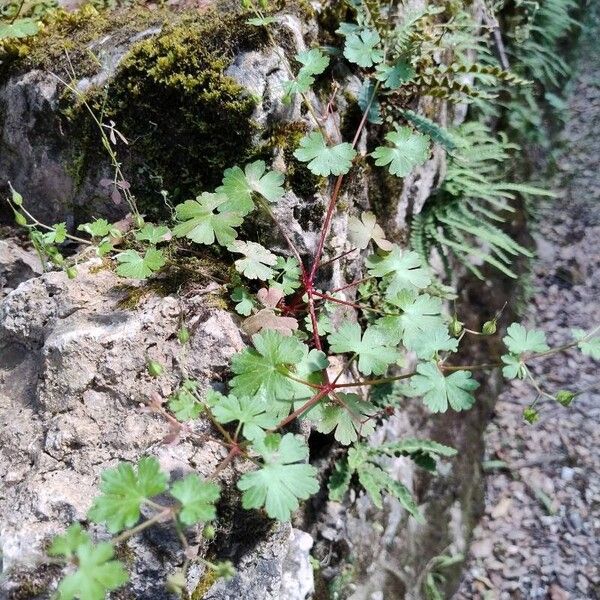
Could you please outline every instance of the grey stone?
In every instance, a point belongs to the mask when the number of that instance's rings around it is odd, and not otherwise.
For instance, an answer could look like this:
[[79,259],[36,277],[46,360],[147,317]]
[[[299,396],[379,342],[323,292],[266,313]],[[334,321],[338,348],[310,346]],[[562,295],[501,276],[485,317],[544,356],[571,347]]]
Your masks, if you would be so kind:
[[37,275],[41,274],[42,270],[42,266],[38,256],[31,250],[25,250],[16,239],[0,240],[0,297],[6,295],[21,283]]

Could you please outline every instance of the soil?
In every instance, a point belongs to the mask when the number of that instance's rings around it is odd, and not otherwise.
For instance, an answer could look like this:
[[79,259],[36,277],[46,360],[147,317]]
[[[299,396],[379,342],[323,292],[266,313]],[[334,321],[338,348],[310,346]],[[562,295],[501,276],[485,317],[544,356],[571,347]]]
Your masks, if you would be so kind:
[[[463,580],[454,600],[497,600],[514,599],[587,600],[600,598],[600,455],[600,363],[574,350],[535,364],[532,370],[538,382],[551,393],[563,389],[582,392],[568,409],[550,401],[539,402],[540,420],[531,426],[523,421],[522,410],[535,400],[535,390],[519,381],[507,386],[497,401],[494,418],[486,433],[486,507],[476,530]],[[568,109],[565,127],[555,146],[560,147],[553,187],[559,197],[536,209],[538,259],[534,262],[532,280],[534,291],[524,325],[546,331],[550,346],[571,342],[570,328],[590,329],[600,324],[600,145],[600,47],[597,42],[600,31],[600,10],[597,6],[581,39],[579,57],[568,94]]]

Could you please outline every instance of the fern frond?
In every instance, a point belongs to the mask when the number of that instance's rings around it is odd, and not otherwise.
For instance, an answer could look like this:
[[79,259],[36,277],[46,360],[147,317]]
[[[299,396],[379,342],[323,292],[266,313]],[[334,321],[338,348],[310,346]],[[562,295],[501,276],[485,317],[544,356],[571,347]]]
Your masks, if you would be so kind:
[[402,23],[394,30],[393,50],[396,58],[402,58],[410,57],[413,53],[413,46],[418,37],[423,35],[423,31],[420,31],[420,27],[426,18],[439,12],[440,8],[429,7],[428,8],[411,11],[404,15]]
[[447,129],[444,128],[426,117],[408,109],[399,109],[398,112],[403,118],[409,122],[419,131],[429,136],[432,140],[445,148],[449,152],[455,150],[457,146]]
[[447,73],[443,72],[436,67],[427,73],[423,73],[418,75],[413,78],[412,82],[419,90],[421,94],[449,100],[455,102],[462,102],[469,99],[482,98],[492,99],[496,95],[468,84],[449,77]]
[[514,85],[531,85],[531,81],[522,78],[512,72],[495,65],[486,65],[479,63],[466,64],[462,63],[453,63],[449,65],[441,65],[438,69],[441,73],[449,72],[457,74],[465,74],[484,75],[489,76],[498,81],[502,81]]
[[411,246],[425,259],[429,258],[432,247],[436,247],[443,258],[450,253],[477,277],[483,278],[483,273],[477,263],[486,263],[512,278],[517,277],[510,266],[517,256],[532,257],[531,251],[517,242],[500,227],[505,220],[506,212],[513,210],[509,202],[519,195],[552,196],[551,192],[526,183],[516,183],[506,180],[504,171],[517,146],[508,142],[505,135],[494,136],[483,123],[471,122],[458,128],[452,135],[458,150],[449,158],[446,177],[439,189],[427,202],[422,213],[412,220]]

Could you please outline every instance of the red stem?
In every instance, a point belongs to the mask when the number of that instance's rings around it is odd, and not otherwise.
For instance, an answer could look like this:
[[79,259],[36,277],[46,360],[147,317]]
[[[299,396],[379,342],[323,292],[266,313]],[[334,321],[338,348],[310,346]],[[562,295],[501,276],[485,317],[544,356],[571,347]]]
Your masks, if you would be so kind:
[[[330,228],[336,203],[339,195],[344,177],[343,173],[337,178],[327,210],[326,217],[322,230],[312,266],[310,271],[309,278],[310,283],[313,285],[316,273],[319,267],[326,238]],[[367,121],[369,111],[377,90],[378,84],[377,84],[365,109],[358,127],[352,142],[352,149],[356,146],[361,133]]]
[[303,405],[288,416],[280,421],[273,431],[275,431],[284,427],[309,410],[317,404],[328,394],[332,391],[332,385],[330,384],[325,386],[316,394]]
[[347,301],[342,300],[313,290],[312,293],[313,295],[326,300],[336,303],[342,304],[360,310],[364,308],[357,304]]

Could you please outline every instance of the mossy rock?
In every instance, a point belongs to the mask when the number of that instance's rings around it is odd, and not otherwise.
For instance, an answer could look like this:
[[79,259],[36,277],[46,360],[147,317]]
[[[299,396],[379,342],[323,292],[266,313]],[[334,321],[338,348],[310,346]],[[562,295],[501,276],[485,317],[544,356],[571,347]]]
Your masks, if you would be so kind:
[[48,11],[42,18],[41,31],[37,35],[25,38],[7,39],[0,40],[0,79],[34,69],[53,72],[62,78],[70,79],[73,69],[77,78],[82,78],[94,75],[98,70],[98,64],[90,50],[94,45],[107,36],[111,36],[111,45],[116,46],[126,42],[140,32],[150,28],[162,26],[172,13],[164,9],[151,11],[142,6],[135,5],[112,11],[98,9],[91,2],[72,12],[60,8]]
[[[168,190],[174,202],[180,202],[203,190],[212,190],[220,183],[224,169],[247,160],[253,156],[253,143],[256,127],[251,118],[257,101],[225,72],[237,53],[266,45],[264,30],[246,24],[246,16],[212,10],[200,15],[196,14],[180,17],[175,24],[165,26],[160,34],[135,44],[121,62],[107,89],[93,91],[86,100],[105,115],[104,120],[113,120],[122,134],[130,141],[129,145],[119,144],[118,155],[122,158],[141,211],[153,217],[165,217],[168,211],[160,195],[161,190]],[[68,109],[72,130],[87,131],[90,139],[80,140],[79,147],[73,154],[73,172],[85,173],[102,154],[103,150],[98,144],[84,107],[80,105],[76,110]]]

